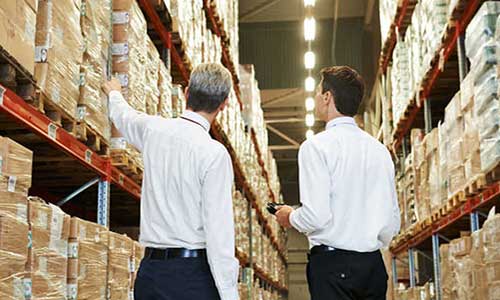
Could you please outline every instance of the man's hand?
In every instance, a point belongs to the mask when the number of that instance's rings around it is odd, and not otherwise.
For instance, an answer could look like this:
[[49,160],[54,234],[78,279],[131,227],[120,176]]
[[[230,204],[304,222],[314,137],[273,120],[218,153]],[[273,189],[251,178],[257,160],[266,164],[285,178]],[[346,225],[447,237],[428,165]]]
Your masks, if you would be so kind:
[[292,226],[289,219],[290,215],[293,211],[294,209],[290,206],[285,205],[277,207],[277,211],[275,215],[279,224],[283,227],[286,228],[291,228]]
[[121,84],[119,80],[117,78],[113,77],[110,81],[105,82],[102,86],[102,90],[109,96],[110,92],[115,91],[121,92]]

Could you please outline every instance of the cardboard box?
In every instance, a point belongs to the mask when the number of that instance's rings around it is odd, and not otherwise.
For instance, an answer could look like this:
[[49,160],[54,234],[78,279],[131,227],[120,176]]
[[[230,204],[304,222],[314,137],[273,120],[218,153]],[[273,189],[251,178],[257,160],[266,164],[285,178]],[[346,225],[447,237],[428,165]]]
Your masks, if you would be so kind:
[[7,52],[15,58],[19,64],[25,68],[30,74],[34,74],[35,41],[36,7],[34,0],[11,0],[0,3],[0,46],[4,48]]
[[455,257],[460,257],[462,256],[469,255],[471,251],[472,245],[471,241],[471,237],[468,236],[453,240],[450,243],[450,254]]
[[134,243],[130,238],[125,235],[109,232],[108,235],[109,242],[108,271],[108,285],[109,299],[116,300],[124,299],[122,297],[127,297],[132,288],[131,284],[132,280],[132,265],[134,249]]
[[29,150],[21,145],[8,138],[0,137],[0,191],[5,191],[21,193],[27,195],[28,191],[31,186],[33,153]]
[[36,45],[36,51],[35,60],[37,63],[35,67],[35,79],[42,90],[44,95],[43,101],[47,101],[67,116],[74,119],[76,116],[76,110],[79,97],[80,73],[80,66],[82,62],[83,52],[83,40],[80,23],[80,10],[73,0],[60,0],[56,2],[48,0],[39,0],[39,12],[37,16]]

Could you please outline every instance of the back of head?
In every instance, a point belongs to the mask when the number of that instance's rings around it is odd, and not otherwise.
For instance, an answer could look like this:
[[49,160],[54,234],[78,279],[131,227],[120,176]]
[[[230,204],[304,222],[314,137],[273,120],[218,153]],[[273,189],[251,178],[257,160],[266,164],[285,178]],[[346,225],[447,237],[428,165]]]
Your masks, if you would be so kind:
[[364,81],[357,71],[347,66],[335,66],[322,69],[321,74],[322,79],[321,83],[322,95],[328,91],[332,93],[337,111],[343,115],[352,117],[357,114],[360,105],[364,95]]
[[211,113],[215,112],[228,97],[229,94],[232,87],[232,79],[229,71],[219,63],[205,63],[197,66],[192,72],[189,82],[187,100],[187,107],[196,112],[202,112]]

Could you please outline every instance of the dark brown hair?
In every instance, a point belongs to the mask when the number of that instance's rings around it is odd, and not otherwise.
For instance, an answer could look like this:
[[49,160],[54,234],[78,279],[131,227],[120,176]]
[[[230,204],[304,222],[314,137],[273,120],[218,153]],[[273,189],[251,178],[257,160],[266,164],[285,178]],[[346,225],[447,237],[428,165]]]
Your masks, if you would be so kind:
[[351,117],[357,114],[360,105],[364,95],[364,81],[357,71],[347,66],[335,66],[321,69],[321,93],[323,94],[329,91],[332,93],[337,110],[342,114]]

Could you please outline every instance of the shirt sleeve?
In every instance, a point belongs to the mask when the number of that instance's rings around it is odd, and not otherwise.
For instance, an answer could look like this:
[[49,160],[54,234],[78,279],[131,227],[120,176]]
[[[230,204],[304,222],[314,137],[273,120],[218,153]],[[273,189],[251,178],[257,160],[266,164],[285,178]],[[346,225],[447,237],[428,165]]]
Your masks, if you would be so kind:
[[221,150],[217,153],[209,166],[207,171],[204,177],[202,189],[202,218],[204,229],[206,236],[206,243],[208,262],[218,290],[222,300],[239,300],[237,281],[238,283],[239,265],[238,261],[235,257],[235,237],[232,198],[233,172],[231,158],[223,146],[221,146]]
[[401,220],[400,219],[400,209],[398,203],[395,181],[395,174],[394,165],[391,159],[389,153],[387,156],[388,158],[386,164],[389,168],[388,173],[388,184],[390,188],[389,193],[390,199],[390,203],[385,211],[386,211],[385,215],[387,220],[379,235],[379,239],[385,246],[389,246],[390,243],[394,236],[399,232]]
[[332,219],[332,214],[330,206],[330,179],[327,162],[323,158],[318,148],[311,141],[306,141],[300,148],[298,157],[299,169],[299,177],[300,197],[301,207],[293,211],[290,216],[290,221],[293,227],[300,232],[307,234],[326,228]]
[[125,100],[120,92],[116,91],[112,91],[109,95],[109,110],[110,118],[116,128],[125,139],[129,143],[135,146],[140,151],[142,151],[144,142],[144,136],[147,126],[148,121],[152,120],[154,117],[134,110]]

